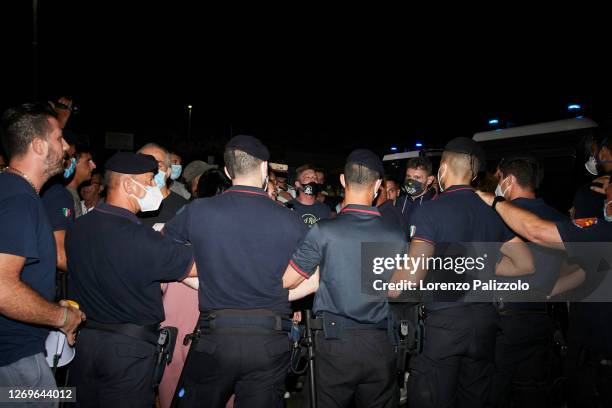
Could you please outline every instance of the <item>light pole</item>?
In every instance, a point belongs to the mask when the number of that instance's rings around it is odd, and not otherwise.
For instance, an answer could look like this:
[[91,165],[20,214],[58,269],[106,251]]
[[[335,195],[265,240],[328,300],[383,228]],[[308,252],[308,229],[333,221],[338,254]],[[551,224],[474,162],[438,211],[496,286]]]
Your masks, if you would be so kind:
[[189,105],[187,106],[188,110],[188,120],[187,133],[187,137],[188,141],[190,141],[191,135],[191,125],[192,109],[192,105]]

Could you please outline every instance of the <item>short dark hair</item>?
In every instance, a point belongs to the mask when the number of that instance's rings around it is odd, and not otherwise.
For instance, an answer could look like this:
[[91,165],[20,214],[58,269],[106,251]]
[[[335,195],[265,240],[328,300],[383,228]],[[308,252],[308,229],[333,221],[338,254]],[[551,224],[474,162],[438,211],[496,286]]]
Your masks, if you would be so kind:
[[396,178],[391,175],[385,175],[383,178],[383,182],[387,182],[388,181],[392,182],[398,186],[400,185]]
[[381,175],[377,172],[357,163],[349,162],[345,164],[344,173],[345,181],[347,185],[352,185],[357,184],[365,187],[371,185],[381,178]]
[[198,194],[198,198],[202,198],[211,197],[219,194],[231,187],[231,183],[222,171],[217,169],[209,169],[203,173],[199,179],[197,188]]
[[516,178],[517,182],[521,187],[529,189],[533,191],[537,190],[540,186],[543,176],[543,171],[541,166],[535,159],[529,158],[511,158],[513,159],[503,160],[499,166],[503,178],[513,175]]
[[243,151],[236,149],[226,149],[224,153],[224,162],[229,174],[233,178],[249,174],[257,170],[258,167],[263,161]]
[[16,107],[7,109],[3,114],[1,119],[2,123],[2,143],[9,159],[23,155],[27,153],[28,145],[36,138],[47,138],[52,129],[48,119],[51,117],[58,117],[48,104],[38,103],[27,103]]
[[408,160],[406,169],[421,169],[426,171],[428,175],[432,175],[432,164],[430,160],[426,157],[416,157]]
[[304,171],[310,170],[317,171],[313,165],[309,164],[305,164],[301,166],[299,166],[296,170],[296,178],[299,178]]

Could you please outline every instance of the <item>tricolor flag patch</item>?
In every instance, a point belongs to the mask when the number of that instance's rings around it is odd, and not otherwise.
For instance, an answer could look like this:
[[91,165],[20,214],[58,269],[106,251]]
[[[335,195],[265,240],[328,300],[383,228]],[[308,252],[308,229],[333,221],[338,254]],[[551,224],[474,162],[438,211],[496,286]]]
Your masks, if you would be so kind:
[[67,218],[71,217],[72,213],[72,210],[68,208],[64,208],[63,207],[62,212],[65,218]]

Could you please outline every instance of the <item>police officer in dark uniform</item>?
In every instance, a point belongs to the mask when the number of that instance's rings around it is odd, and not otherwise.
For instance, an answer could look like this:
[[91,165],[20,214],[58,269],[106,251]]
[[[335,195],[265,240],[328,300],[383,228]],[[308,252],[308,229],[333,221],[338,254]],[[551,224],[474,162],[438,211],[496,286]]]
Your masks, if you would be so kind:
[[[570,353],[575,361],[569,371],[570,400],[567,406],[576,407],[591,407],[612,406],[612,393],[609,385],[612,374],[609,363],[612,359],[612,336],[609,329],[609,303],[572,303],[573,306],[578,305],[587,306],[587,309],[582,309],[580,324],[576,335],[581,336],[582,344],[570,344]],[[502,202],[490,194],[478,192],[482,199],[489,205],[496,204],[495,209],[511,229],[529,241],[551,248],[565,249],[570,257],[575,260],[586,270],[587,276],[594,271],[593,262],[599,264],[600,259],[606,259],[610,265],[610,251],[606,245],[589,245],[586,249],[583,243],[608,243],[612,241],[612,223],[600,218],[591,218],[587,224],[578,220],[557,222],[549,221],[508,202]],[[606,193],[606,200],[612,200],[612,187],[608,186]],[[572,346],[579,346],[578,350],[571,350]],[[588,251],[588,247],[594,248]]]
[[111,157],[106,164],[107,200],[89,213],[79,218],[66,234],[66,247],[71,284],[71,296],[88,315],[88,320],[80,334],[70,377],[73,385],[78,389],[78,402],[83,406],[136,407],[151,407],[154,403],[153,373],[155,369],[159,324],[164,318],[160,283],[179,280],[196,274],[191,248],[162,235],[141,223],[135,215],[138,211],[153,210],[159,207],[162,197],[152,181],[158,165],[153,156],[121,152]]
[[[548,400],[549,360],[550,346],[554,330],[554,322],[548,313],[546,301],[517,302],[507,301],[500,308],[499,329],[496,344],[496,368],[492,396],[493,406],[504,406],[537,407],[546,406]],[[535,157],[527,155],[515,155],[503,159],[499,166],[500,178],[495,194],[511,201],[515,205],[525,209],[545,219],[555,222],[567,221],[568,217],[550,206],[535,194],[543,178],[543,169]],[[542,299],[551,292],[560,274],[564,253],[534,245],[531,249],[534,256],[535,274],[522,279],[530,284],[530,291],[536,291],[542,295]]]
[[223,407],[231,395],[235,393],[237,406],[270,408],[283,406],[284,382],[289,366],[290,342],[287,332],[291,325],[288,292],[283,286],[282,279],[292,254],[304,236],[307,228],[298,215],[269,198],[266,191],[269,151],[259,140],[251,136],[237,135],[229,141],[224,151],[225,169],[232,182],[233,186],[220,195],[194,201],[165,226],[164,234],[177,240],[191,243],[199,270],[199,307],[201,313],[173,404],[177,406],[198,407]]
[[[411,359],[408,386],[408,399],[411,407],[481,407],[486,405],[490,393],[494,368],[494,355],[497,313],[493,303],[438,301],[434,300],[424,303],[424,343],[422,352]],[[516,265],[517,274],[533,272],[533,265],[520,249],[510,243],[523,242],[512,234],[497,215],[480,200],[469,183],[475,179],[484,160],[484,153],[481,147],[471,139],[459,137],[452,140],[446,145],[438,172],[438,181],[442,192],[436,199],[425,203],[415,211],[412,218],[411,233],[412,237],[409,257],[444,256],[448,244],[474,242],[506,243],[499,249]],[[458,274],[442,271],[444,280],[457,278]],[[420,271],[411,277],[420,280],[428,271]]]
[[398,395],[395,378],[395,351],[388,332],[390,313],[387,301],[375,302],[362,294],[361,253],[363,242],[388,242],[396,248],[393,252],[404,253],[406,241],[400,226],[384,221],[378,209],[371,206],[381,184],[384,171],[381,160],[369,150],[357,149],[350,154],[340,180],[345,189],[344,207],[335,219],[321,221],[312,227],[301,246],[293,256],[289,267],[287,285],[295,288],[290,295],[301,296],[317,288],[311,281],[317,279],[316,270],[320,267],[320,281],[315,296],[313,310],[317,316],[313,326],[318,329],[315,336],[316,354],[316,383],[318,404],[323,407],[396,407]]

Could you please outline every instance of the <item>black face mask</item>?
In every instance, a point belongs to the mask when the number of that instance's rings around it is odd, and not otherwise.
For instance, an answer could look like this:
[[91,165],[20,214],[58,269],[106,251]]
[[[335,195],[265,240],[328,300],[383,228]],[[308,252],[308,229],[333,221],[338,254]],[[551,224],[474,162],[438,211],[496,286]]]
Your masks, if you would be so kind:
[[309,195],[313,195],[316,196],[320,190],[320,185],[315,182],[310,182],[310,183],[302,185],[302,190],[305,194]]
[[411,196],[417,196],[421,194],[425,189],[425,184],[413,179],[407,179],[404,186],[405,191]]

